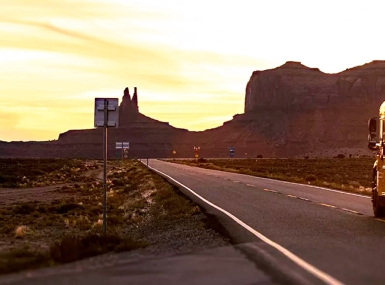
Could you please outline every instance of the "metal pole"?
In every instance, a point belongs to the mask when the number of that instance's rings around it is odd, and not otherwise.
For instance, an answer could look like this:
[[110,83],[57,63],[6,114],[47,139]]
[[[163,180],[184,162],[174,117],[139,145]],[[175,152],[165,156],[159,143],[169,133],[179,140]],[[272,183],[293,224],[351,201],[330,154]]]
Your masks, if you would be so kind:
[[103,143],[103,157],[104,161],[103,180],[104,191],[103,202],[103,232],[105,236],[107,232],[107,219],[106,221],[107,213],[107,162],[107,136],[108,116],[108,101],[106,98],[104,101],[104,122]]
[[148,168],[148,157],[147,159],[147,170]]

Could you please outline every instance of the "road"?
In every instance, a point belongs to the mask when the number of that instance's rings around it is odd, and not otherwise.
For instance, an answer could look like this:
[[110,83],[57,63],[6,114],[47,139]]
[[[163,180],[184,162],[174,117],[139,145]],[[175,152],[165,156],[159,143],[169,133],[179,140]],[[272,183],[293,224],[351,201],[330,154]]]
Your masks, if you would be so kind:
[[[149,160],[149,166],[172,178],[176,184],[184,185],[184,192],[218,216],[241,249],[245,250],[256,263],[258,267],[264,267],[268,261],[267,270],[272,274],[282,273],[318,281],[330,284],[385,284],[385,221],[373,218],[370,199],[369,197],[311,186],[273,180],[232,173],[203,169],[156,160]],[[201,202],[204,198],[208,202]]]

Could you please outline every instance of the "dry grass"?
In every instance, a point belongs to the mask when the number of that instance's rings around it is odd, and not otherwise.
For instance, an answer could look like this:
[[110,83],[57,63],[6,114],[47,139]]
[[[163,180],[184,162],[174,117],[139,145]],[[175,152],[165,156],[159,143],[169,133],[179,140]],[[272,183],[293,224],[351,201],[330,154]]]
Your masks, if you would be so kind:
[[171,220],[178,219],[196,214],[201,213],[201,209],[196,205],[184,196],[184,194],[180,192],[178,188],[168,183],[161,177],[154,173],[152,173],[152,179],[155,185],[158,190],[151,195],[156,206],[152,208],[152,210],[156,219],[164,219]]
[[75,159],[0,159],[0,187],[11,188],[24,188],[39,187],[61,183],[80,182],[92,181],[92,178],[85,175],[86,171],[94,170],[99,168],[98,164],[94,161],[90,162],[86,162]]
[[131,227],[139,227],[143,224],[154,223],[162,219],[173,220],[200,213],[200,208],[193,204],[162,178],[146,169],[144,165],[136,161],[126,161],[123,165],[119,162],[109,162],[109,168],[107,186],[108,191],[107,200],[107,222],[108,236],[102,236],[102,208],[103,186],[101,182],[95,179],[82,184],[78,183],[63,186],[56,190],[57,199],[21,202],[9,204],[0,209],[0,242],[0,274],[8,273],[17,271],[73,261],[112,251],[117,252],[146,246],[145,240],[132,240],[127,233]]
[[22,238],[27,235],[30,231],[28,227],[24,225],[23,225],[16,227],[15,232],[15,237],[18,238]]
[[215,159],[209,160],[205,159],[201,159],[196,162],[195,160],[172,160],[172,162],[196,166],[209,169],[220,170],[257,176],[262,177],[294,182],[314,185],[347,191],[365,194],[371,194],[371,189],[372,169],[375,158],[326,158],[322,159],[318,159]]

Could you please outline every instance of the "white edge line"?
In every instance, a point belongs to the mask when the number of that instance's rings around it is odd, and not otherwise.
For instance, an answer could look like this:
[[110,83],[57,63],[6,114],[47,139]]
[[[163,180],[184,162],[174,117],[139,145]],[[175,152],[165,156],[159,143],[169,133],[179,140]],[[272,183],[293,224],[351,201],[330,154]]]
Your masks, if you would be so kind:
[[337,285],[344,285],[341,282],[324,272],[318,269],[300,258],[285,248],[269,239],[260,233],[255,230],[245,223],[230,213],[209,201],[204,198],[198,194],[188,187],[166,174],[150,166],[148,167],[162,175],[168,178],[184,188],[193,194],[204,202],[218,210],[226,215],[253,234],[266,243],[273,247],[291,260],[299,266],[328,284]]
[[[370,199],[371,197],[369,196],[353,193],[346,192],[344,191],[327,188],[313,185],[310,185],[292,182],[263,177],[255,176],[244,174],[231,172],[218,170],[209,169],[207,170],[219,171],[224,173],[228,173],[238,175],[254,178],[255,178],[277,182],[277,181],[280,182],[288,184],[303,186],[308,187],[315,188],[332,192],[354,196]],[[193,167],[193,166],[186,165],[186,166]]]

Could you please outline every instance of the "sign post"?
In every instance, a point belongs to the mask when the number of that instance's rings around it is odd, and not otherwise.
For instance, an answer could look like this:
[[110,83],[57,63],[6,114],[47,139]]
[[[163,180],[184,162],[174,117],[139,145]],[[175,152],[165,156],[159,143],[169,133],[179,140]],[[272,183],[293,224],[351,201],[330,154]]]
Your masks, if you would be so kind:
[[106,236],[107,228],[107,223],[106,219],[107,215],[107,164],[108,155],[107,132],[108,127],[118,127],[118,98],[95,98],[94,121],[94,127],[103,127],[103,159],[104,163],[103,168],[103,186],[104,190],[103,203],[103,232]]

